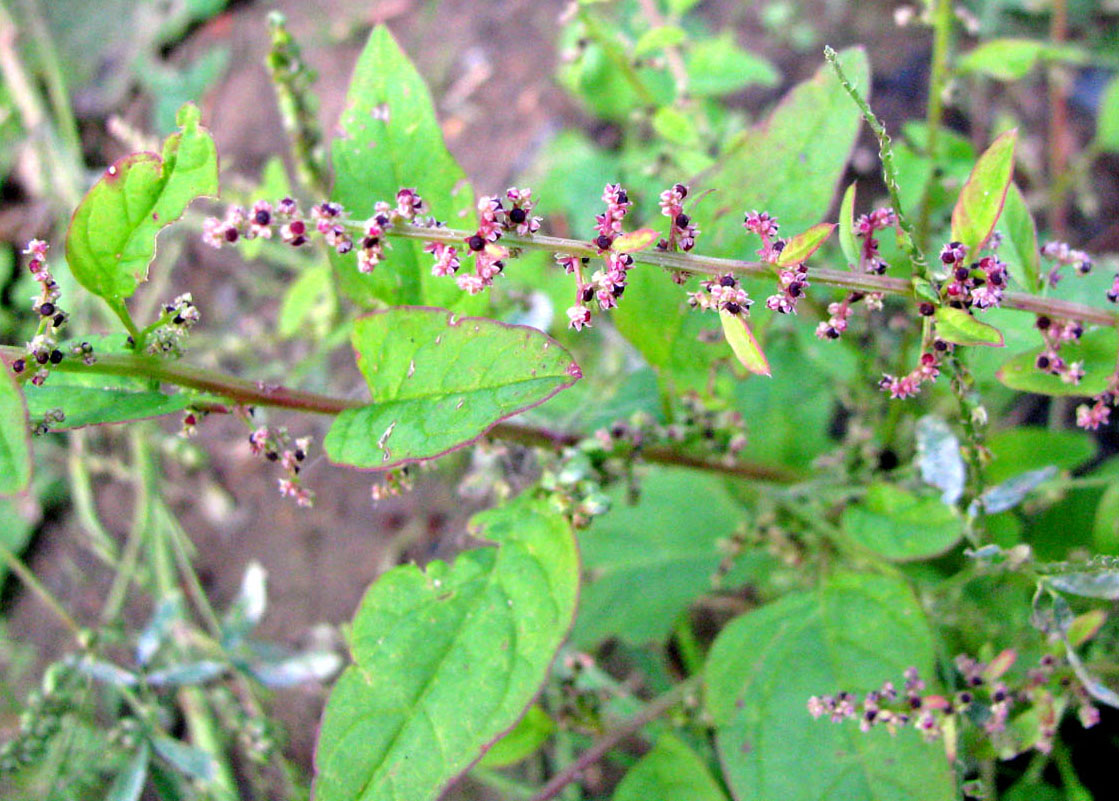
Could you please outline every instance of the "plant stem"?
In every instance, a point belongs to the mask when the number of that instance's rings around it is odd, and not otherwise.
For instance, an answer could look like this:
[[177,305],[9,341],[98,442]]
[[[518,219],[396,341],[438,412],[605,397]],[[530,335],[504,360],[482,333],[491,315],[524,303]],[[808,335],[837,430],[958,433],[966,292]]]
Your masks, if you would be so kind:
[[[1049,206],[1049,227],[1053,236],[1064,240],[1067,233],[1068,201],[1067,184],[1062,178],[1067,171],[1070,133],[1068,123],[1067,94],[1068,70],[1057,62],[1049,66],[1048,73],[1049,125],[1048,129],[1049,179],[1052,190]],[[1067,39],[1068,29],[1066,0],[1052,0],[1049,39],[1053,46],[1060,48]]]
[[[680,253],[648,251],[631,252],[635,262],[687,273],[718,276],[730,273],[738,275],[773,277],[773,264]],[[1111,327],[1119,326],[1119,314],[1081,304],[1008,291],[1003,298],[1002,307],[1048,315]],[[853,291],[912,296],[912,285],[906,279],[822,268],[813,268],[809,274],[812,282]],[[597,258],[601,257],[600,251],[588,242],[542,235],[527,237],[505,234],[500,241],[501,245]],[[405,225],[391,229],[388,234],[395,237],[460,245],[474,233],[460,230]]]
[[57,598],[42,583],[34,573],[23,561],[4,545],[0,542],[0,558],[9,568],[31,591],[35,593],[66,627],[75,638],[80,638],[81,628],[75,620],[65,609]]
[[601,759],[624,739],[638,731],[676,705],[699,686],[703,674],[697,674],[674,686],[671,690],[652,700],[638,713],[597,740],[573,762],[554,776],[530,801],[548,801],[558,795],[563,789],[577,780],[582,772]]
[[884,126],[878,119],[865,99],[847,77],[839,62],[837,53],[830,47],[825,47],[825,57],[835,72],[841,84],[861,111],[865,120],[873,132],[879,144],[879,154],[882,165],[883,178],[888,190],[892,205],[897,217],[900,230],[904,234],[902,244],[909,258],[915,275],[928,279],[928,268],[911,223],[905,215],[900,202],[900,188],[890,138]]
[[[341,398],[286,388],[280,385],[248,380],[196,367],[149,357],[116,354],[102,356],[93,365],[86,365],[77,359],[64,360],[52,368],[65,372],[142,377],[207,393],[239,405],[284,408],[304,412],[337,415],[343,411],[369,405],[366,400]],[[783,483],[795,482],[800,477],[797,473],[781,467],[747,462],[726,462],[680,452],[665,446],[651,446],[640,450],[639,455],[644,461],[718,473],[746,479]],[[559,448],[576,444],[583,437],[573,432],[561,432],[537,426],[502,422],[489,429],[484,436],[529,446]],[[197,406],[213,412],[229,412],[228,407],[202,398]],[[0,355],[7,361],[21,357],[22,349],[0,345]]]
[[[948,76],[948,57],[951,44],[952,24],[952,11],[950,0],[934,0],[932,11],[933,49],[929,82],[926,121],[926,156],[935,163],[940,130],[943,114],[943,98]],[[929,242],[932,188],[937,179],[934,171],[927,180],[920,201],[916,231],[916,244],[919,249],[924,250],[929,246]]]

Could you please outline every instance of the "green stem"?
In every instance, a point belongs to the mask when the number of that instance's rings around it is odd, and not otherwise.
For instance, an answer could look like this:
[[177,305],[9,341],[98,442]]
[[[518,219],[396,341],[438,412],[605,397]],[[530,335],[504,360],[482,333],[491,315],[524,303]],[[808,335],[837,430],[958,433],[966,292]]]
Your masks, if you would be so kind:
[[[952,10],[950,0],[933,0],[931,19],[933,34],[933,45],[926,119],[926,155],[935,165],[940,130],[943,114],[943,97],[948,78],[948,58],[951,45],[952,25]],[[934,171],[925,182],[919,207],[916,234],[916,245],[922,251],[928,248],[929,242],[932,189],[937,179]]]
[[837,54],[831,47],[825,47],[825,57],[835,72],[841,84],[858,107],[878,140],[884,181],[888,189],[892,205],[898,219],[899,227],[904,234],[902,245],[910,260],[915,275],[928,279],[928,268],[923,254],[919,247],[913,227],[904,213],[900,200],[900,188],[890,138],[885,128],[872,111],[868,103],[848,78],[839,62]]
[[0,557],[14,574],[52,611],[71,633],[76,638],[80,638],[81,628],[74,619],[65,609],[59,600],[46,587],[23,561],[4,545],[0,542]]
[[531,801],[548,801],[555,797],[569,785],[577,781],[582,772],[600,760],[623,740],[632,735],[682,701],[685,697],[699,688],[702,674],[697,674],[676,685],[669,691],[647,703],[641,711],[617,727],[606,733],[596,741],[574,761],[565,767],[550,780],[536,795],[532,796]]
[[578,14],[580,19],[586,28],[588,36],[601,46],[606,55],[621,74],[632,87],[644,105],[654,107],[658,104],[656,100],[634,67],[632,61],[622,50],[603,28],[599,21],[584,8],[580,7]]

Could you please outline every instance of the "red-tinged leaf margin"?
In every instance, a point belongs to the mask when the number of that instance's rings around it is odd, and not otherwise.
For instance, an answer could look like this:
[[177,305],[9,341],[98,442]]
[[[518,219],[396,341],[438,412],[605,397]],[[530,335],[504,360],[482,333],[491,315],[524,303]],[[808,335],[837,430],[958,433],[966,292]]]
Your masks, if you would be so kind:
[[936,333],[942,339],[957,345],[972,346],[1005,347],[1004,335],[997,328],[979,320],[965,310],[940,305],[935,311]]
[[[563,390],[568,389],[584,376],[576,361],[572,358],[567,369],[570,380],[562,383],[544,397],[497,418],[474,437],[434,454],[422,457],[395,459],[373,466],[359,466],[332,458],[327,453],[327,458],[333,463],[352,469],[374,472],[382,472],[406,465],[436,459],[476,443],[486,437],[495,426],[546,402]],[[545,339],[548,347],[554,347],[570,356],[567,350],[554,338],[534,327],[510,323],[482,317],[462,317],[456,312],[438,307],[422,306],[395,306],[361,315],[359,319],[405,311],[441,312],[447,317],[449,325],[457,326],[475,322],[482,322],[508,329],[526,329]],[[360,361],[361,353],[354,347],[355,360]]]
[[803,263],[817,250],[821,247],[837,226],[833,223],[819,223],[789,239],[781,251],[776,263],[779,268]]
[[611,243],[611,250],[621,253],[630,253],[639,251],[649,247],[658,240],[659,236],[658,232],[650,228],[644,228],[621,234]]
[[8,364],[0,360],[0,371],[4,374],[0,381],[0,465],[4,466],[0,473],[0,497],[8,497],[26,491],[30,483],[32,472],[29,417],[24,396]]
[[751,373],[771,377],[771,370],[765,355],[745,319],[722,310],[720,316],[725,337],[739,361]]
[[[952,214],[951,223],[952,239],[967,245],[969,258],[973,258],[992,232],[1002,211],[1008,189],[1013,177],[1014,152],[1017,141],[1017,129],[1013,128],[997,137],[979,158],[960,193]],[[997,197],[991,197],[992,187],[997,189]]]

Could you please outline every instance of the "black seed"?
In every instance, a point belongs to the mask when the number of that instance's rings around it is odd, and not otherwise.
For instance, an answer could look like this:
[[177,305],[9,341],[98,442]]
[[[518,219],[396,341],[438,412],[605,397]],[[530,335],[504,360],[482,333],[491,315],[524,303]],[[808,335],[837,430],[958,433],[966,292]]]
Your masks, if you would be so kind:
[[1046,330],[1050,327],[1052,322],[1050,318],[1046,316],[1038,316],[1036,323],[1036,327],[1040,330]]
[[26,363],[24,359],[17,359],[13,361],[11,366],[14,373],[18,374],[23,372],[26,367]]
[[364,249],[369,249],[375,247],[379,242],[379,237],[365,237],[362,245]]
[[913,709],[917,709],[921,707],[922,703],[922,699],[918,696],[911,696],[908,700],[909,706]]
[[935,308],[934,304],[927,302],[922,302],[919,306],[919,313],[923,316],[932,316],[935,312]]
[[509,215],[510,220],[515,224],[520,224],[524,222],[527,216],[525,210],[520,208],[514,208],[510,210]]
[[983,685],[983,678],[977,675],[973,676],[969,679],[969,685],[973,687],[977,687]]
[[60,350],[56,349],[50,353],[49,358],[52,364],[58,365],[64,358],[64,354]]
[[1047,356],[1043,355],[1039,355],[1037,358],[1035,363],[1037,368],[1041,370],[1047,370],[1050,366],[1050,360]]
[[261,209],[256,212],[254,216],[254,221],[259,225],[264,226],[270,224],[271,216],[268,211]]
[[588,302],[592,300],[594,296],[594,290],[592,286],[588,286],[584,288],[581,297],[583,302]]
[[466,241],[471,250],[477,252],[483,250],[485,246],[485,240],[480,235],[474,234]]
[[617,298],[622,296],[625,290],[625,285],[614,285],[612,291],[613,297]]
[[772,248],[773,251],[778,253],[782,252],[786,245],[787,244],[785,240],[778,240],[773,243]]
[[268,461],[278,461],[279,455],[274,451],[269,451],[265,454]]
[[305,459],[306,453],[301,449],[296,449],[294,452],[294,457],[297,461],[301,461]]
[[298,247],[306,243],[307,241],[306,237],[300,235],[293,238],[290,243],[294,247]]
[[623,204],[628,202],[628,195],[625,189],[619,190],[616,194],[616,202],[619,204]]
[[827,330],[825,331],[825,335],[830,339],[836,339],[840,337],[840,332],[835,328],[829,326]]
[[948,343],[943,340],[938,339],[934,341],[933,346],[934,350],[941,352],[947,351],[948,347]]
[[53,318],[53,323],[56,328],[61,326],[65,323],[66,319],[65,314],[59,313]]
[[598,248],[602,250],[605,250],[609,248],[612,242],[611,238],[605,235],[601,235],[596,238],[595,243]]
[[236,228],[229,227],[224,230],[224,237],[226,241],[232,243],[237,241],[239,237],[239,233]]
[[36,361],[41,365],[46,363],[49,359],[49,355],[46,351],[41,351],[37,353],[36,352],[35,357]]
[[952,264],[956,261],[954,253],[946,249],[941,255],[941,259],[942,263],[947,264]]
[[967,280],[970,275],[970,269],[964,266],[956,267],[954,274],[957,281],[963,281]]
[[733,301],[728,301],[723,305],[723,309],[729,313],[734,315],[738,314],[742,310],[739,304]]
[[681,213],[675,219],[675,223],[678,227],[682,228],[686,228],[690,223],[690,219],[687,214]]
[[734,275],[729,274],[721,276],[719,280],[719,284],[724,287],[734,287],[737,281]]
[[688,193],[687,187],[682,184],[678,183],[673,187],[676,192],[681,198],[685,198]]
[[183,315],[176,315],[172,322],[176,325],[182,325],[184,321]]
[[799,282],[794,281],[790,283],[788,287],[788,291],[791,296],[795,298],[800,297],[802,293],[803,285]]
[[54,304],[49,302],[45,302],[40,305],[39,309],[39,313],[44,317],[48,317],[54,314],[55,310]]
[[887,472],[893,470],[899,465],[900,461],[895,451],[888,448],[879,453],[878,459],[878,467],[880,471]]

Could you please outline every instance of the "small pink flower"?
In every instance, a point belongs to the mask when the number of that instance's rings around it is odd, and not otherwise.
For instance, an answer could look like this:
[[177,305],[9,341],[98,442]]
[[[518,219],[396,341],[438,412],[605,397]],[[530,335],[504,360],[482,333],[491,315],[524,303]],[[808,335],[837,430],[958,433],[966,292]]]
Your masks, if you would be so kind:
[[591,327],[591,312],[580,304],[567,309],[567,313],[569,320],[569,326],[578,332],[584,327]]

